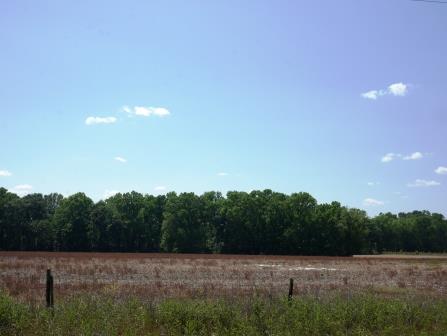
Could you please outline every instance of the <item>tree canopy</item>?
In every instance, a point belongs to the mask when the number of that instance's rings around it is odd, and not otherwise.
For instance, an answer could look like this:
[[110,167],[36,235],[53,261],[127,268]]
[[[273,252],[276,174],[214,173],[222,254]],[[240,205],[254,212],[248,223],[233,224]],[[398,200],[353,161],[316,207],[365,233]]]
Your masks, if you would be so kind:
[[83,193],[77,193],[66,198],[56,193],[47,195],[31,194],[20,197],[0,187],[0,250],[90,251],[213,253],[315,255],[351,255],[361,253],[380,253],[384,251],[400,251],[447,252],[447,221],[442,214],[419,211],[395,214],[383,213],[371,218],[362,210],[346,207],[337,202],[319,204],[310,194],[302,192],[289,195],[268,190],[247,192],[231,191],[224,197],[220,192],[207,192],[201,195],[172,192],[162,196],[144,195],[135,191],[116,195],[96,203]]

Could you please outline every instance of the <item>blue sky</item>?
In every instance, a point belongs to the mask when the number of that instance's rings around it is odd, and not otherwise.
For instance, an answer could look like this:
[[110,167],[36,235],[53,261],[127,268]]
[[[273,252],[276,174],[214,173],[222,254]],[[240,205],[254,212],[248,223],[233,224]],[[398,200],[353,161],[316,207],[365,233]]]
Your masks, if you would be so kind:
[[20,194],[59,192],[65,195],[83,191],[95,200],[117,191],[123,192],[133,190],[153,194],[188,191],[194,192],[262,189],[267,188],[286,193],[308,191],[320,202],[337,200],[349,206],[365,209],[371,214],[425,209],[447,214],[447,95],[447,5],[403,0],[240,1],[24,1],[0,1],[0,142],[0,185]]

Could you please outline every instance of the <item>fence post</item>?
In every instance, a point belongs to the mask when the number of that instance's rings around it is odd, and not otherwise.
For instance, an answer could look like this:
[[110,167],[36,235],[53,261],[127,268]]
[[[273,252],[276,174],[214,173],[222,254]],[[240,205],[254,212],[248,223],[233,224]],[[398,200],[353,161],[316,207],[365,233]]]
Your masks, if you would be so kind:
[[47,269],[46,280],[46,303],[48,308],[52,308],[54,304],[53,284],[53,277],[51,274],[51,269]]
[[293,296],[293,289],[294,279],[292,278],[290,278],[289,288],[288,299],[289,301],[292,300]]

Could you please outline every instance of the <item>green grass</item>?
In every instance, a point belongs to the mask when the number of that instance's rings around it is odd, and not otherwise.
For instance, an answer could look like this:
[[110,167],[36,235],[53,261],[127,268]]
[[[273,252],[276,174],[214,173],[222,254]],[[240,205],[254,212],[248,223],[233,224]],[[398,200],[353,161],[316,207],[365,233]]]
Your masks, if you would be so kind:
[[341,296],[322,299],[312,298],[299,298],[292,301],[255,298],[237,301],[199,300],[167,300],[156,304],[141,301],[137,299],[113,299],[104,295],[75,297],[57,303],[54,309],[20,303],[4,293],[0,293],[0,335],[170,335],[337,335],[447,335],[447,301],[442,299],[388,298],[366,295],[357,295],[348,300]]

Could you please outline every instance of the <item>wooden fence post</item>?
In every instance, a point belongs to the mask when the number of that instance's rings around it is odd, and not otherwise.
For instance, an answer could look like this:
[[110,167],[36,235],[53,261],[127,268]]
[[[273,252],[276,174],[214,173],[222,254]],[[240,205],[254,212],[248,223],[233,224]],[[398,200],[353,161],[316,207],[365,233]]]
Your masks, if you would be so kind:
[[293,289],[294,279],[292,278],[290,278],[289,288],[288,299],[289,301],[292,300],[293,296]]
[[54,304],[53,284],[53,277],[51,274],[51,269],[47,269],[46,282],[46,303],[48,308],[52,308]]

